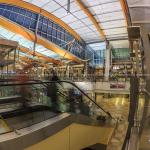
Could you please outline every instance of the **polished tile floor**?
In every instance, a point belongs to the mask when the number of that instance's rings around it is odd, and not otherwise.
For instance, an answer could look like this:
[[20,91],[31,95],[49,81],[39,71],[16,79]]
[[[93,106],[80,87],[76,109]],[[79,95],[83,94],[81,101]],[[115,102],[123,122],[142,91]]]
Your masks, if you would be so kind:
[[128,95],[124,95],[104,94],[98,94],[96,98],[97,103],[113,116],[113,118],[117,118],[123,121],[119,121],[117,125],[116,126],[115,131],[111,139],[107,149],[110,150],[120,150],[123,144],[123,142],[125,138],[126,133],[128,125],[128,120],[127,122],[129,111],[129,97]]
[[[99,95],[97,95],[96,99],[97,103],[107,111],[110,112],[113,117],[118,118],[127,122],[128,118],[129,111],[129,107],[130,103],[129,102],[129,97],[128,99],[127,95],[113,95],[107,96],[103,94]],[[143,132],[139,142],[139,149],[142,150],[150,150],[150,117],[148,117],[147,121],[145,123]],[[140,121],[142,119],[144,103],[144,98],[145,97],[141,96],[139,98],[139,105],[138,110],[136,115],[137,121]],[[117,141],[112,144],[115,146],[114,149],[112,145],[111,146],[110,150],[118,150],[120,145],[119,142],[121,140],[114,139]],[[150,114],[150,108],[148,114]],[[133,146],[130,147],[132,147],[131,150],[133,150]],[[115,145],[116,143],[116,146]]]
[[[148,109],[148,111],[146,117],[144,115],[145,119],[143,120],[144,122],[144,124],[142,128],[143,128],[141,138],[140,136],[139,146],[139,150],[150,150],[150,102],[148,106],[147,102],[145,106],[144,106],[144,102],[142,105],[146,108],[143,109]],[[142,117],[140,114],[140,119]],[[141,109],[142,111],[143,106]]]
[[108,97],[106,97],[102,94],[103,95],[97,95],[96,99],[97,103],[112,115],[113,117],[118,118],[125,120],[127,120],[129,111],[129,97],[128,99],[127,95],[112,95]]

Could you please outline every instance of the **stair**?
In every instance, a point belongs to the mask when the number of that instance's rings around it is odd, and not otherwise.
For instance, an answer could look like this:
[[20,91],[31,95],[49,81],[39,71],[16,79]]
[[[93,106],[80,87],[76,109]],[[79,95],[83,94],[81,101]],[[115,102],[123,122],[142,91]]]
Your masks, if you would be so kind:
[[19,108],[14,110],[8,111],[0,112],[0,114],[4,119],[18,116],[24,115],[28,113],[38,112],[39,111],[49,110],[51,109],[47,106],[41,105],[37,105],[33,106],[29,106],[24,108]]
[[23,100],[23,97],[16,95],[16,96],[2,97],[0,99],[0,104],[14,103],[20,102],[20,104]]

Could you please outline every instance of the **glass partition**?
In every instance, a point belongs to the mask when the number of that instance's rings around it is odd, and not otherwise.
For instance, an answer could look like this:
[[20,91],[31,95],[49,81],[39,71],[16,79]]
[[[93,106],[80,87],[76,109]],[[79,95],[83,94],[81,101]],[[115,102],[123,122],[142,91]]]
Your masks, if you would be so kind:
[[[107,118],[111,118],[111,115],[102,108],[90,97],[81,89],[74,83],[69,81],[60,81],[50,82],[32,81],[24,82],[16,81],[1,82],[0,89],[0,117],[2,123],[0,124],[3,128],[7,125],[7,129],[0,131],[0,134],[13,131],[19,129],[35,124],[53,117],[61,113],[67,112],[67,113],[84,115],[92,118],[98,120],[106,120]],[[12,120],[15,116],[15,123],[12,124]],[[21,118],[23,118],[21,122],[20,121]]]
[[106,112],[90,97],[81,89],[72,82],[68,81],[47,82],[43,82],[39,81],[37,82],[29,82],[23,83],[17,82],[13,83],[11,82],[7,84],[3,83],[0,88],[0,98],[2,99],[6,97],[17,96],[19,96],[26,100],[22,102],[27,104],[27,106],[31,104],[36,104],[48,106],[52,111],[57,112],[68,112],[90,116],[94,118],[96,118],[100,116],[110,117],[110,114]]

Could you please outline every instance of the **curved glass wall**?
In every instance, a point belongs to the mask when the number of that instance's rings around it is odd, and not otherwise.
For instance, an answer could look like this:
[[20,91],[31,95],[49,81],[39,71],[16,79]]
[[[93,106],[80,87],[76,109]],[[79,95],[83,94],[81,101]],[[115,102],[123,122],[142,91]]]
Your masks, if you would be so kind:
[[101,49],[97,50],[93,50],[93,46],[92,49],[90,46],[86,46],[87,50],[88,49],[85,53],[85,57],[89,59],[90,61],[90,66],[97,67],[103,67],[104,65],[105,53],[105,49],[99,50]]
[[85,49],[88,51],[85,47],[86,45],[83,40],[82,42],[81,42],[76,39],[68,32],[62,27],[58,25],[58,24],[47,18],[34,12],[21,8],[20,7],[6,4],[0,4],[0,16],[2,16],[24,27],[35,33],[37,28],[37,34],[42,37],[54,43],[64,49],[79,57],[80,58],[85,59]]
[[99,50],[95,51],[96,54],[94,56],[94,62],[95,66],[99,66],[104,67],[105,53],[105,49],[101,50]]
[[96,42],[98,43],[93,43],[89,44],[89,47],[93,48],[91,49],[94,50],[93,65],[97,67],[104,67],[105,54],[106,46],[106,42]]

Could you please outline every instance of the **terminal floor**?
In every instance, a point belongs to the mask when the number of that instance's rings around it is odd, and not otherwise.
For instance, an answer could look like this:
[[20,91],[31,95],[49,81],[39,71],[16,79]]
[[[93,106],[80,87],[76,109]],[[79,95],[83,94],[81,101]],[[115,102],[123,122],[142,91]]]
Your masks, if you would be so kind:
[[[139,150],[150,150],[150,101],[148,104],[147,102],[144,109],[147,109],[148,113],[147,111],[147,115],[144,115],[144,121],[143,119],[144,123],[142,127],[143,128],[142,133],[140,137],[139,144]],[[142,118],[141,114],[140,116],[140,120]]]
[[126,120],[128,118],[129,106],[129,98],[125,98],[127,97],[124,95],[115,95],[110,98],[105,98],[101,95],[98,95],[96,99],[97,103],[101,106],[107,111],[110,112],[111,115],[116,118],[116,117],[121,119]]
[[[109,111],[112,115],[114,117],[118,117],[122,119],[127,121],[129,110],[129,98],[128,98],[124,95],[114,95],[110,98],[104,98],[103,95],[98,95],[96,100],[99,105],[103,107],[106,111]],[[149,116],[144,125],[144,129],[141,137],[139,142],[139,149],[142,150],[150,150],[150,118]],[[142,118],[144,103],[144,98],[141,96],[140,95],[139,101],[139,105],[137,113],[137,124]],[[132,133],[133,135],[131,141],[132,139],[132,143],[137,144],[136,141],[138,135],[137,131],[136,133]],[[132,145],[131,148],[131,150],[136,150],[136,148],[134,149]],[[148,114],[150,114],[149,111]],[[149,110],[150,112],[150,109],[148,109]]]
[[[129,98],[128,98],[124,95],[114,95],[110,98],[104,98],[103,95],[98,95],[96,100],[99,105],[103,107],[106,111],[109,111],[112,115],[114,117],[118,117],[122,119],[127,121],[129,110]],[[148,107],[148,116],[146,120],[145,119],[144,128],[142,134],[140,138],[139,145],[139,149],[142,150],[150,150],[150,108],[150,103],[149,106],[145,106]],[[139,98],[139,102],[138,109],[136,117],[137,119],[137,123],[142,119],[144,104],[145,101],[143,96],[140,96]],[[134,130],[133,133],[132,138],[131,140],[132,144],[129,149],[132,150],[137,150],[136,145],[134,149],[133,147],[133,144],[137,145],[138,131],[134,133]]]
[[[128,119],[129,110],[129,107],[130,103],[129,98],[126,97],[128,96],[122,95],[111,95],[111,97],[110,98],[106,98],[102,95],[98,95],[96,100],[98,104],[104,108],[104,109],[112,114],[112,116],[116,118],[116,117],[122,119],[120,120],[124,120],[126,123]],[[123,133],[124,133],[123,131],[126,129],[123,125],[123,130],[120,132],[119,130],[117,136],[118,137],[120,138],[115,139],[114,146],[113,148],[113,145],[111,145],[110,150],[119,150],[119,148],[121,144],[119,142],[121,138],[122,140],[122,137],[124,137]],[[142,112],[144,104],[144,101],[142,97],[140,97],[139,102],[139,106],[137,115],[137,119],[140,120],[141,120],[142,116]],[[145,145],[145,143],[143,144],[147,147],[148,139],[146,142],[147,142]],[[137,139],[132,139],[132,141],[136,142],[135,140]],[[132,150],[136,150],[137,149],[132,149],[133,147],[130,149]],[[149,150],[147,149],[139,149],[142,150]],[[136,136],[131,136],[133,137],[137,136],[135,135]],[[143,143],[143,139],[142,142]]]

